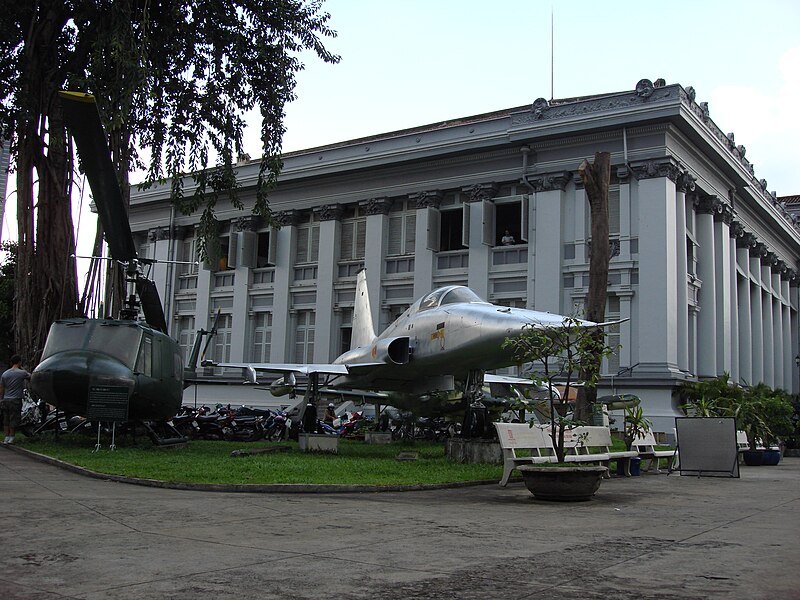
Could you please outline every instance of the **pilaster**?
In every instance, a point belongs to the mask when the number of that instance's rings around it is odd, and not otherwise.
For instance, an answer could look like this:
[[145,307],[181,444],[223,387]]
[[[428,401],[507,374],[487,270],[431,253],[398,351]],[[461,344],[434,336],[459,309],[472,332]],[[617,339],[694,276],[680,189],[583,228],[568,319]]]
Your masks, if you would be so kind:
[[341,219],[343,212],[343,207],[338,204],[330,204],[314,209],[320,220],[319,239],[319,246],[320,250],[318,258],[316,297],[316,313],[314,331],[314,362],[326,363],[339,354],[333,347],[335,337],[333,333],[334,325],[334,315],[331,309],[335,303],[333,283],[336,275],[339,256],[336,250],[340,246],[341,228]]
[[370,199],[359,204],[362,210],[367,215],[365,251],[365,266],[367,274],[367,285],[373,322],[378,334],[381,321],[381,302],[382,294],[381,283],[384,272],[384,262],[387,245],[386,235],[388,231],[388,216],[392,201],[386,197]]
[[637,174],[636,199],[639,205],[639,305],[646,308],[647,318],[639,320],[637,345],[639,364],[636,371],[640,374],[661,377],[678,375],[678,347],[676,334],[679,309],[674,291],[677,287],[677,245],[675,232],[677,227],[676,189],[674,181],[666,171],[663,176],[659,170],[645,170]]
[[289,349],[294,336],[290,328],[290,301],[289,292],[294,264],[294,249],[296,241],[299,213],[295,210],[278,212],[274,215],[277,223],[280,227],[271,233],[276,236],[276,249],[274,277],[274,291],[272,333],[271,360],[275,362],[286,362],[288,357],[292,355]]
[[[533,299],[533,306],[538,310],[558,313],[562,311],[561,303],[563,230],[561,223],[561,215],[565,198],[565,190],[570,176],[564,172],[535,177],[530,180],[535,190],[534,196],[535,210],[535,225],[536,235],[534,243],[529,245],[532,249],[536,282]],[[571,307],[566,307],[568,312]]]
[[721,205],[717,197],[697,197],[695,202],[696,220],[696,235],[698,243],[698,276],[702,283],[699,292],[698,335],[697,375],[702,378],[712,378],[720,374],[717,370],[717,291],[717,279],[715,271],[717,263],[715,252],[717,247],[715,243],[714,215],[721,210]]
[[414,297],[418,298],[432,290],[433,281],[433,267],[436,253],[428,246],[429,230],[433,227],[438,227],[438,222],[432,219],[432,210],[438,210],[443,196],[442,192],[434,190],[411,195],[410,198],[416,202],[417,213],[416,218],[415,245]]

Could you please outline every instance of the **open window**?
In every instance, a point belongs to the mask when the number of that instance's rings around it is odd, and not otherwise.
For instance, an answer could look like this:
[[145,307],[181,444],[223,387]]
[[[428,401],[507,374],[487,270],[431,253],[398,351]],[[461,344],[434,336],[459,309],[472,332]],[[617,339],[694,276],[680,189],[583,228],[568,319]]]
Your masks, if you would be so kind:
[[469,240],[468,236],[469,230],[469,212],[462,206],[441,210],[433,208],[428,208],[428,248],[435,251],[459,250],[467,247]]
[[494,239],[491,245],[514,245],[528,243],[528,214],[529,198],[526,194],[503,199],[496,199],[494,205],[494,219],[491,225]]

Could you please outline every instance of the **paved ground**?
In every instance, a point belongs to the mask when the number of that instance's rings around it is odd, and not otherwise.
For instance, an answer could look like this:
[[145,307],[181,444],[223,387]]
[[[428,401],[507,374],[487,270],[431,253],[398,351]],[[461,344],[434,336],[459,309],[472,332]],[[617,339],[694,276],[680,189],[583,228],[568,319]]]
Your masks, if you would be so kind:
[[742,468],[741,479],[702,478],[663,474],[606,480],[591,502],[565,505],[535,501],[519,482],[504,489],[494,485],[433,491],[354,494],[268,494],[200,492],[150,488],[91,479],[36,461],[20,453],[0,447],[0,597],[4,599],[289,598],[384,599],[397,598],[674,599],[728,598],[741,599],[799,599],[800,591],[800,458],[787,458],[777,467]]

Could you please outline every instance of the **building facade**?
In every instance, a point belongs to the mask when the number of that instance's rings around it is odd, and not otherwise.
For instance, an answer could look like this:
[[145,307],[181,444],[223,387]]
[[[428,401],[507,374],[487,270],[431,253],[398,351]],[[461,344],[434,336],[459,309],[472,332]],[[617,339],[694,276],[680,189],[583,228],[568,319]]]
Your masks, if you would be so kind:
[[[588,289],[589,256],[592,249],[588,204],[577,166],[600,150],[612,153],[612,177],[609,197],[610,249],[607,319],[630,319],[609,331],[609,343],[619,348],[603,365],[602,393],[638,393],[657,431],[671,431],[679,402],[674,393],[678,383],[730,373],[733,380],[798,391],[798,267],[800,232],[793,217],[757,177],[743,147],[713,124],[707,103],[696,103],[693,88],[641,80],[633,91],[550,102],[540,99],[530,105],[287,154],[279,184],[269,198],[280,228],[225,205],[218,205],[220,251],[204,266],[157,264],[153,269],[173,334],[188,351],[197,328],[209,328],[218,308],[221,314],[213,350],[215,360],[266,362],[328,362],[349,347],[356,272],[366,266],[376,330],[387,325],[419,296],[444,284],[466,284],[490,302],[567,314],[579,313]],[[178,215],[170,207],[168,185],[132,191],[130,219],[143,256],[166,260],[194,260],[197,246],[195,227],[199,217]],[[244,160],[239,164],[240,198],[252,201],[259,164]]]

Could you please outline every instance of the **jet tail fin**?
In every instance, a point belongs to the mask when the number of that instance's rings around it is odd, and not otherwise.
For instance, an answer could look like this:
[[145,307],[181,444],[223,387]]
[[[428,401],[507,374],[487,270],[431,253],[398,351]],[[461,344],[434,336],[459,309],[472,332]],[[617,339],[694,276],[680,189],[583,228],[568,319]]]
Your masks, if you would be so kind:
[[366,269],[361,269],[357,275],[357,283],[352,323],[351,349],[357,348],[369,345],[376,337],[373,323],[366,278]]

